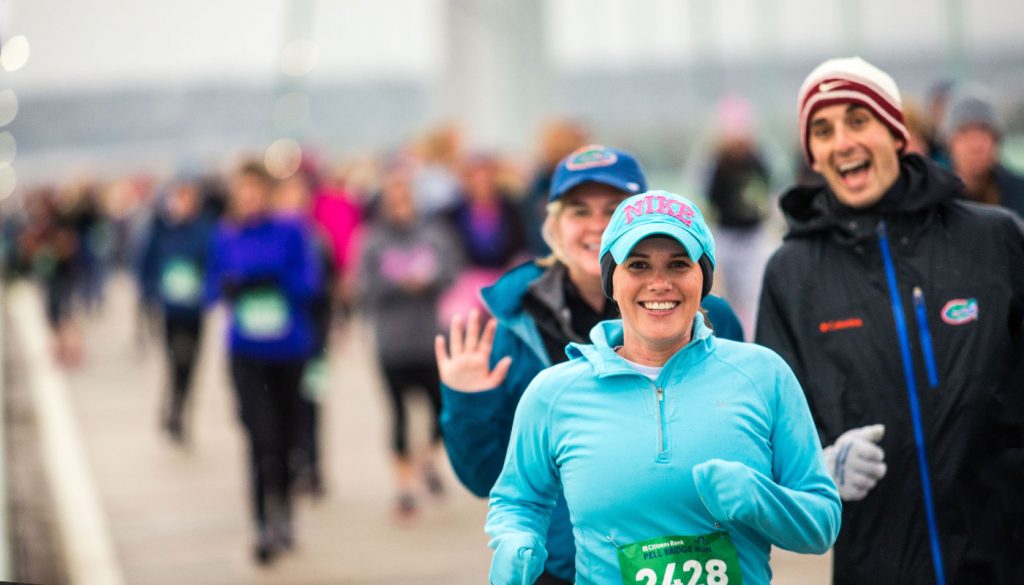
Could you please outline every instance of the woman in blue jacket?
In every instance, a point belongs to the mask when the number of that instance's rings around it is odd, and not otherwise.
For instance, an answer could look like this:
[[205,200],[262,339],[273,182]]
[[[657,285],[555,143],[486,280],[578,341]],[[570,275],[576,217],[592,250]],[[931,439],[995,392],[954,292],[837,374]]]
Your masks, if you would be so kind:
[[180,443],[185,440],[184,418],[201,335],[203,311],[203,286],[207,254],[214,227],[214,220],[202,210],[203,202],[198,181],[184,178],[175,181],[169,190],[161,208],[153,221],[146,239],[140,264],[140,283],[143,299],[161,304],[164,322],[164,341],[169,373],[169,396],[162,408],[161,424],[172,440]]
[[[585,342],[593,325],[618,316],[618,307],[603,294],[598,253],[601,237],[615,208],[626,198],[647,188],[645,177],[636,159],[625,151],[591,144],[569,154],[557,167],[552,180],[548,213],[541,232],[554,254],[547,259],[527,262],[505,274],[496,284],[482,291],[483,300],[494,318],[482,330],[479,315],[471,314],[465,325],[459,316],[452,323],[449,349],[441,336],[435,344],[442,385],[441,421],[445,445],[457,476],[475,495],[486,497],[497,478],[506,455],[515,407],[530,381],[544,368],[566,360],[565,347],[570,342]],[[537,583],[553,585],[572,582],[574,575],[574,547],[571,523],[561,495],[551,517],[547,541],[549,554],[545,572]],[[738,319],[724,300],[710,295],[703,304],[718,335],[742,340]]]
[[249,162],[240,167],[230,183],[230,216],[220,224],[211,245],[206,284],[207,305],[224,297],[230,314],[229,340],[230,364],[241,420],[248,435],[250,449],[253,509],[258,533],[253,555],[260,564],[272,562],[279,552],[292,546],[291,489],[293,474],[288,455],[296,447],[297,433],[295,425],[302,374],[313,349],[314,334],[309,305],[319,289],[321,276],[313,242],[297,222],[273,218],[268,211],[273,180],[261,163]]
[[601,241],[602,281],[605,293],[618,303],[623,319],[601,323],[591,334],[592,344],[570,344],[570,361],[545,370],[532,382],[519,403],[504,468],[493,489],[486,529],[494,549],[490,579],[493,585],[534,583],[548,554],[547,528],[558,494],[563,492],[574,527],[577,584],[694,582],[712,584],[768,585],[771,577],[769,555],[771,546],[807,553],[824,553],[835,540],[840,524],[840,500],[825,467],[818,437],[801,389],[784,360],[763,347],[715,338],[699,313],[699,302],[709,292],[714,268],[714,242],[699,210],[688,199],[656,190],[626,199],[616,210]]

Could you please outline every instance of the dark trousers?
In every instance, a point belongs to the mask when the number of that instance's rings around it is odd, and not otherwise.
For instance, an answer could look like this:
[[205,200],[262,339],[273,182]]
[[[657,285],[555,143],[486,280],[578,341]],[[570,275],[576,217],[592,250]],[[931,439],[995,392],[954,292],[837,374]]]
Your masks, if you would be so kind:
[[316,398],[309,396],[304,392],[300,392],[297,410],[297,446],[298,470],[309,474],[310,481],[320,481],[321,475],[319,440],[319,431],[320,407],[319,402]]
[[258,526],[262,529],[271,521],[291,516],[291,488],[293,473],[289,460],[297,439],[296,424],[300,387],[305,361],[270,362],[237,356],[231,356],[231,371],[237,396],[240,417],[249,439],[251,466],[251,489],[254,515]]
[[169,413],[171,417],[180,418],[188,396],[199,346],[202,319],[201,315],[175,316],[165,315],[164,322],[164,334],[165,348],[168,356],[170,387]]
[[436,444],[442,437],[438,418],[441,406],[439,373],[434,362],[427,364],[392,366],[384,365],[383,372],[392,408],[392,450],[399,458],[408,458],[408,444],[406,396],[411,390],[418,388],[425,392],[430,403],[432,414],[432,439]]
[[558,578],[551,575],[546,571],[542,573],[534,583],[534,585],[572,585],[570,581],[566,581]]

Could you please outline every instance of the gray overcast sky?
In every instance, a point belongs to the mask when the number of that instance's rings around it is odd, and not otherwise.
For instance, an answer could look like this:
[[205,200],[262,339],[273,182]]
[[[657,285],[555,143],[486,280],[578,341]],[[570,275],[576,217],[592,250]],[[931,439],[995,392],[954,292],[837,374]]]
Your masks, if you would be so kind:
[[[545,0],[548,38],[555,67],[566,69],[620,67],[711,58],[730,60],[757,60],[765,48],[782,58],[797,56],[815,58],[847,53],[854,42],[869,52],[907,53],[924,50],[943,51],[951,30],[946,17],[951,0]],[[176,84],[223,79],[264,80],[275,74],[285,32],[286,12],[293,3],[281,0],[0,0],[0,35],[26,35],[32,55],[24,69],[0,75],[19,91],[86,88],[159,83]],[[308,0],[316,15],[310,33],[317,46],[317,78],[430,77],[438,72],[442,57],[442,0]],[[996,51],[1024,52],[1024,0],[962,0],[962,29],[968,53]],[[515,0],[479,0],[480,10],[492,5]],[[847,16],[860,14],[855,27]]]

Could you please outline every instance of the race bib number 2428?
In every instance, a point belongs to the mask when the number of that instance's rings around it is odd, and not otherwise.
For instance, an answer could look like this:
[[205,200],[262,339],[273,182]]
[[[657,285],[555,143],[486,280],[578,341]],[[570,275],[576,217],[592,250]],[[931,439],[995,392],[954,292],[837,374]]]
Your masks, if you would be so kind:
[[668,536],[632,544],[620,548],[618,553],[624,585],[743,585],[736,549],[725,531],[696,536]]

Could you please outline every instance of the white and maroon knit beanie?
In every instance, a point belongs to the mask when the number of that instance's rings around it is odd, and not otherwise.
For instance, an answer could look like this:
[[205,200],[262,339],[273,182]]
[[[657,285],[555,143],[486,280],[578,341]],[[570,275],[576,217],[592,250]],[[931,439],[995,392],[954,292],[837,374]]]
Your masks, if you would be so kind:
[[813,164],[813,157],[809,149],[808,138],[809,123],[814,113],[821,108],[840,103],[856,103],[866,107],[897,136],[903,139],[904,148],[910,137],[904,121],[901,98],[898,87],[890,75],[858,57],[831,59],[821,64],[810,73],[803,83],[799,92],[798,105],[801,144],[808,164]]

